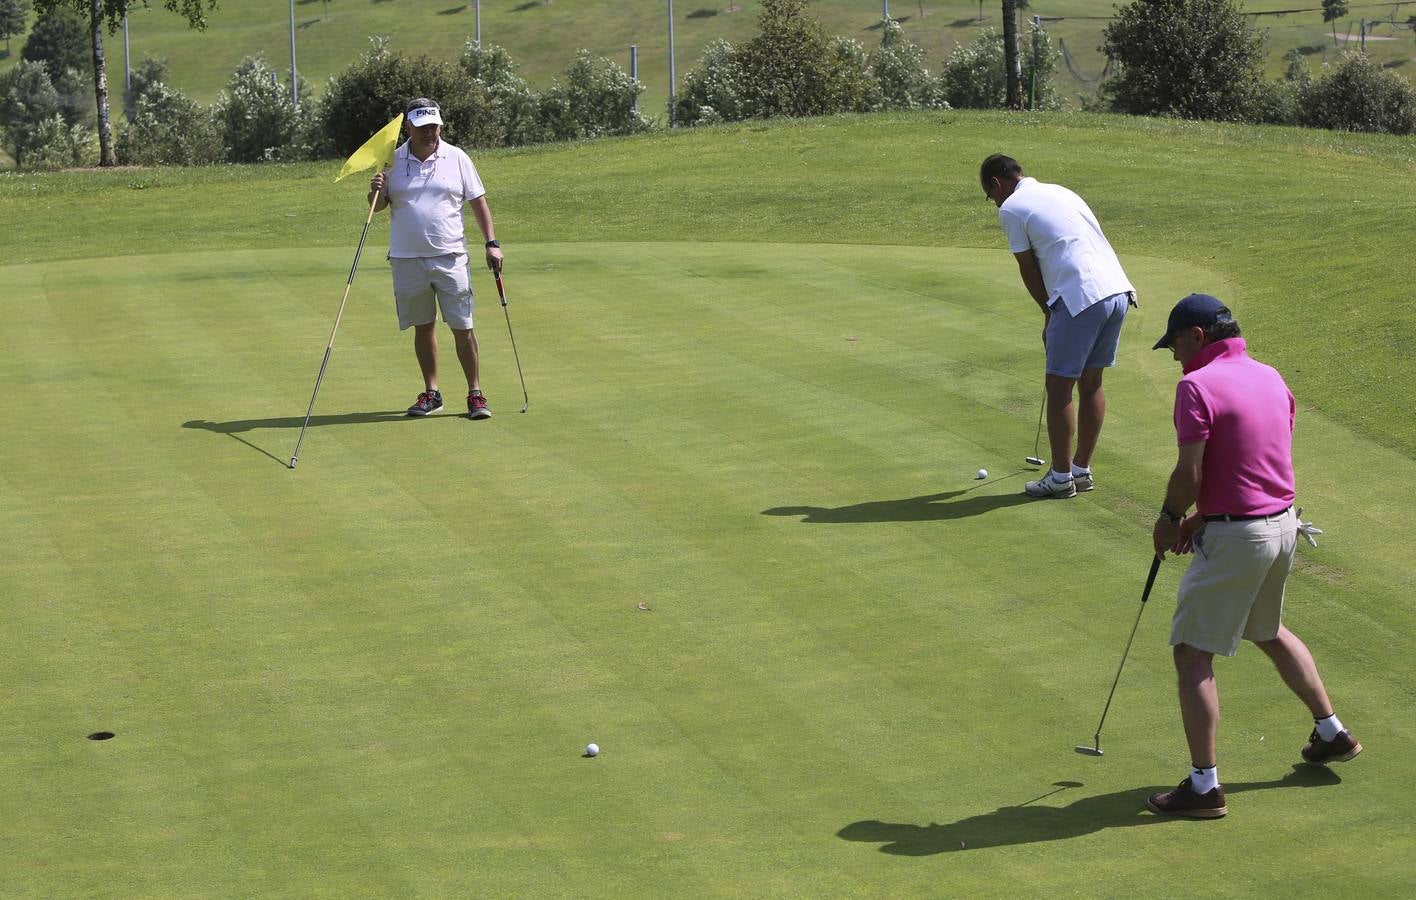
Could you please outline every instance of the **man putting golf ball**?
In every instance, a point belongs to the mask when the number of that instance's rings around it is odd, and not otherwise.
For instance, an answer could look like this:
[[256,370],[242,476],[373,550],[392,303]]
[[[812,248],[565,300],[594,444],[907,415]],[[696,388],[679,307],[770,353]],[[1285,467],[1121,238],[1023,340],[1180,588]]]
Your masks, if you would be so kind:
[[1363,748],[1339,722],[1312,655],[1301,639],[1282,624],[1285,585],[1294,561],[1300,522],[1292,506],[1297,493],[1291,451],[1297,403],[1278,371],[1249,357],[1238,325],[1228,308],[1214,296],[1194,293],[1179,301],[1170,314],[1166,331],[1153,349],[1169,349],[1184,372],[1177,387],[1174,410],[1179,455],[1152,536],[1157,559],[1169,552],[1195,555],[1181,582],[1170,637],[1178,677],[1181,714],[1193,768],[1175,790],[1149,796],[1147,807],[1158,814],[1214,819],[1228,814],[1224,791],[1218,777],[1216,749],[1219,703],[1212,663],[1214,655],[1234,656],[1242,640],[1254,642],[1272,661],[1283,681],[1311,711],[1315,727],[1299,754],[1306,763],[1320,765],[1353,759]]
[[[1045,406],[1052,464],[1051,471],[1039,480],[1025,483],[1025,492],[1031,497],[1064,499],[1094,488],[1091,465],[1106,411],[1101,379],[1104,369],[1115,365],[1121,328],[1129,305],[1135,305],[1135,292],[1091,209],[1080,196],[1060,185],[1046,184],[1025,176],[1018,161],[997,153],[983,160],[979,176],[986,197],[998,207],[999,219],[1017,263],[1022,282],[1044,316],[1043,339],[1045,351]],[[1043,464],[1036,451],[1028,461]],[[1072,405],[1075,390],[1080,403]]]

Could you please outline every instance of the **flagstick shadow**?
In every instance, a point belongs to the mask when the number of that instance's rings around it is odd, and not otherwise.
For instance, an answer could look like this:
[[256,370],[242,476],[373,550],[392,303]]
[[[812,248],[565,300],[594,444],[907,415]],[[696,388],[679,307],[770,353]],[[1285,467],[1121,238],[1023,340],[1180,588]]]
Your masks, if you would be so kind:
[[[259,419],[235,420],[224,422],[217,422],[205,420],[191,420],[182,424],[184,428],[200,429],[223,434],[251,431],[261,429],[300,428],[305,424],[305,416],[290,416]],[[368,424],[383,422],[401,422],[411,420],[404,410],[354,413],[313,415],[309,418],[309,427],[323,427],[333,425]],[[442,418],[447,416],[432,416],[427,418]]]
[[227,436],[232,438],[237,441],[258,452],[280,465],[284,468],[288,467],[288,463],[276,457],[268,451],[246,440],[235,433],[227,432]]
[[[292,416],[261,419],[235,420],[224,422],[217,422],[205,420],[191,420],[182,424],[184,428],[204,430],[219,434],[225,434],[276,462],[283,467],[288,467],[288,459],[281,459],[266,449],[238,435],[260,429],[298,429],[305,424],[305,416]],[[335,425],[349,425],[414,421],[403,410],[358,413],[315,415],[310,417],[309,424],[311,428]],[[456,414],[443,414],[424,418],[464,418]]]

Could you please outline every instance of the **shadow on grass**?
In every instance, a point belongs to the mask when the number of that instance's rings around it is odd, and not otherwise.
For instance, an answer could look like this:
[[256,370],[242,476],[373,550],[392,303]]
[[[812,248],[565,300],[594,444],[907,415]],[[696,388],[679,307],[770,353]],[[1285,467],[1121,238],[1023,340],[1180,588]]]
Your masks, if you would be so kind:
[[[219,434],[224,434],[284,466],[288,465],[288,459],[278,458],[269,451],[239,436],[239,433],[263,429],[299,429],[304,423],[304,416],[214,422],[205,420],[191,420],[182,424],[184,428],[205,430]],[[313,428],[334,425],[369,424],[383,422],[404,422],[412,420],[403,410],[332,415],[312,415],[308,425]],[[456,414],[433,415],[425,418],[459,418]]]
[[979,515],[998,509],[1034,502],[1024,494],[964,496],[981,487],[1014,477],[1016,473],[965,489],[893,500],[872,501],[840,507],[798,506],[773,507],[762,511],[762,515],[781,516],[800,516],[803,523],[864,523],[949,520]]
[[[252,431],[257,429],[300,428],[305,422],[304,416],[285,417],[215,422],[204,420],[191,420],[184,423],[183,428],[200,429],[223,434]],[[402,410],[331,415],[311,415],[309,422],[310,427],[320,427],[332,425],[363,424],[382,422],[406,421],[411,418]],[[440,418],[444,416],[432,416],[426,418]]]
[[[880,853],[904,856],[924,856],[947,852],[1052,841],[1084,836],[1105,829],[1158,825],[1178,820],[1150,813],[1145,807],[1147,795],[1173,787],[1169,785],[1130,789],[1081,799],[1062,807],[1028,805],[1058,791],[1053,791],[1020,805],[1002,807],[995,811],[946,824],[919,825],[868,820],[851,823],[840,830],[836,836],[849,841],[881,844]],[[1328,768],[1296,764],[1288,774],[1274,781],[1225,783],[1226,797],[1245,792],[1278,788],[1306,788],[1339,785],[1342,780]],[[1081,786],[1075,782],[1058,782],[1062,787]]]

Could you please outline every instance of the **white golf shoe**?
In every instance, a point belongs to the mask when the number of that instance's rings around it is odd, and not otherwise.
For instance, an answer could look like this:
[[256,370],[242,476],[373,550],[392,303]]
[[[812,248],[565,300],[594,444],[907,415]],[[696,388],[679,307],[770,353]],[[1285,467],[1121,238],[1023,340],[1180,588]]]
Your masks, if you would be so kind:
[[1077,493],[1077,487],[1073,478],[1061,483],[1054,480],[1050,473],[1037,481],[1030,481],[1025,484],[1025,492],[1029,497],[1049,499],[1067,499],[1075,497]]

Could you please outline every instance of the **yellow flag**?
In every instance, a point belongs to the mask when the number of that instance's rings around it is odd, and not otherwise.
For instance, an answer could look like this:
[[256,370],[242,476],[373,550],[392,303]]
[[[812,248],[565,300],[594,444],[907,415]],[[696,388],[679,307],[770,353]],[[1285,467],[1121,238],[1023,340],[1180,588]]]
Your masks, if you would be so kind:
[[342,168],[336,178],[336,182],[351,174],[375,167],[381,170],[389,167],[400,136],[404,115],[399,114],[351,155]]

